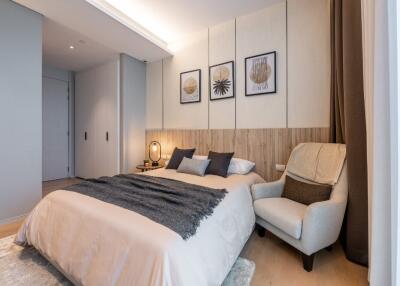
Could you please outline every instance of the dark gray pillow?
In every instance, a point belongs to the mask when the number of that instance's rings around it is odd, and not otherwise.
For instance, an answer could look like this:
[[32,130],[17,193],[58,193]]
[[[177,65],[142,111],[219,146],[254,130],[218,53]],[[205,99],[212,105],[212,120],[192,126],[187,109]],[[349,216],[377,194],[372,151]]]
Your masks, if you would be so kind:
[[205,160],[191,159],[184,157],[177,170],[177,172],[191,174],[200,176],[204,176],[207,168],[210,162],[210,160]]
[[234,154],[233,152],[231,153],[221,153],[210,151],[208,157],[209,161],[210,159],[211,161],[206,171],[206,174],[211,174],[220,176],[225,177],[227,177],[227,173],[229,166],[231,160]]
[[309,205],[316,202],[328,200],[330,199],[331,192],[333,187],[329,185],[321,185],[311,184],[299,181],[286,175],[284,190],[283,189],[282,197],[292,200],[305,205]]
[[166,167],[166,169],[177,169],[179,166],[184,157],[188,158],[192,158],[195,151],[195,148],[191,149],[180,149],[175,147],[175,148],[170,159],[168,164]]

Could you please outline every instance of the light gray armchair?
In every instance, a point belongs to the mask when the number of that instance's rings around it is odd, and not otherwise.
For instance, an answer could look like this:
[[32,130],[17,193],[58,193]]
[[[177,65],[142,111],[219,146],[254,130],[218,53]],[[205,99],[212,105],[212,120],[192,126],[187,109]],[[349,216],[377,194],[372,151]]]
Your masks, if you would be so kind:
[[[279,181],[252,185],[252,192],[259,236],[265,236],[265,229],[271,232],[303,253],[303,266],[306,271],[312,271],[314,254],[324,248],[330,248],[338,238],[342,224],[347,202],[348,191],[347,186],[347,166],[345,160],[345,145],[334,144],[304,143],[297,146],[292,153],[286,169]],[[289,176],[297,180],[313,184],[328,183],[332,185],[332,192],[329,200],[306,205],[281,197],[284,188],[286,176]],[[302,172],[303,165],[308,170]],[[323,172],[330,173],[327,175]]]

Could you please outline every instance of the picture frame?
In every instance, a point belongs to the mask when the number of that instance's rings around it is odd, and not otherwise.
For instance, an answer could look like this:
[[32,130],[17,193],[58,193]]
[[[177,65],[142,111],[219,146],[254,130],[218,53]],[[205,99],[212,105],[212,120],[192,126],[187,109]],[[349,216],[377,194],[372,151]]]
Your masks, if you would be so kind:
[[276,62],[276,51],[274,51],[245,58],[245,96],[250,96],[266,94],[272,94],[277,92]]
[[223,63],[217,64],[209,67],[209,97],[210,101],[226,99],[235,97],[235,75],[234,68],[235,70],[234,61],[229,61]]
[[195,103],[201,102],[201,69],[195,69],[197,70],[192,70],[180,73],[180,103],[182,104]]

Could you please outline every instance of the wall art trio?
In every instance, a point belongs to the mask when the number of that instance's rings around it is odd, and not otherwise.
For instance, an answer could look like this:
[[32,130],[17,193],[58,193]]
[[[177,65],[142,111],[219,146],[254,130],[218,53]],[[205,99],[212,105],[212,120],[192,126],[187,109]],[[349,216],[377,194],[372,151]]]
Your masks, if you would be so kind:
[[[245,96],[277,93],[277,89],[276,85],[277,81],[276,76],[276,51],[266,53],[245,58]],[[217,100],[231,98],[235,97],[235,69],[233,60],[222,64],[214,65],[209,67],[209,96],[210,100]],[[180,104],[201,102],[201,69],[197,69],[180,73]]]

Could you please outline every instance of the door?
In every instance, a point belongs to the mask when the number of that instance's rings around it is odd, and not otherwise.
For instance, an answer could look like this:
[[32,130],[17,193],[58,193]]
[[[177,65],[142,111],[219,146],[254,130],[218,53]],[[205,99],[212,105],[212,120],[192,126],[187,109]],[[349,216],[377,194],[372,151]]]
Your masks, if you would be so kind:
[[69,176],[69,143],[69,128],[68,123],[69,117],[68,110],[68,82],[44,77],[43,80],[43,115],[42,119],[43,125],[43,180],[45,181],[65,178]]
[[75,80],[75,176],[82,178],[92,178],[96,175],[94,171],[96,165],[95,162],[95,123],[94,116],[95,104],[93,90],[93,82],[96,83],[95,79],[91,73],[85,72],[76,73]]
[[117,174],[119,169],[118,162],[119,151],[118,146],[119,143],[118,138],[119,134],[118,132],[117,121],[119,118],[117,115],[118,79],[118,65],[115,61],[110,63],[105,64],[102,69],[98,70],[97,76],[100,81],[106,84],[96,86],[95,91],[95,123],[96,129],[95,133],[96,139],[95,149],[96,155],[96,177],[103,176],[112,176]]

